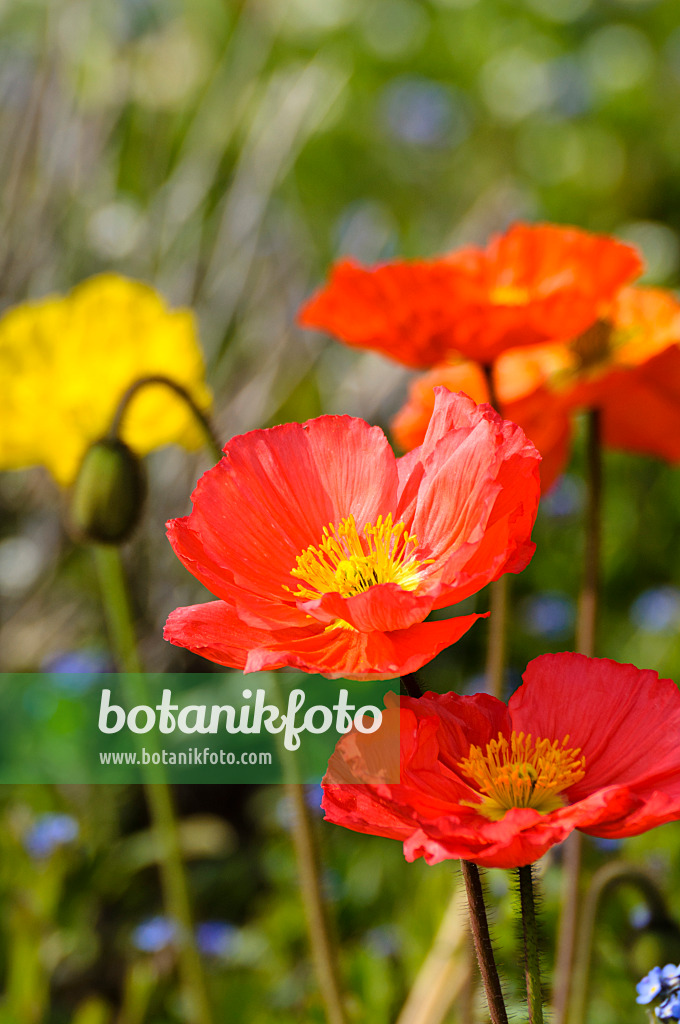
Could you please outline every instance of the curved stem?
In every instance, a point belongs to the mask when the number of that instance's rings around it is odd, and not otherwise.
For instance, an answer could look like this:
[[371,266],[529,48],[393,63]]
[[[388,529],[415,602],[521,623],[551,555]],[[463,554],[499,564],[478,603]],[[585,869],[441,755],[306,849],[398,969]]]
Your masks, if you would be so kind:
[[[180,838],[169,785],[161,776],[162,766],[154,766],[153,782],[147,779],[143,785],[155,833],[158,839],[161,882],[167,911],[178,927],[178,955],[180,980],[188,1023],[193,1024],[212,1024],[213,1019],[200,957],[196,947],[188,886],[182,856]],[[137,648],[132,610],[119,548],[111,545],[92,545],[114,654],[121,670],[134,676],[134,702],[151,704],[152,700],[144,699],[144,678]]]
[[121,398],[109,430],[109,437],[118,438],[121,432],[123,422],[133,399],[138,392],[147,386],[158,385],[166,386],[177,394],[191,410],[202,429],[209,445],[218,460],[222,457],[223,453],[222,449],[211,422],[205,412],[201,410],[187,389],[170,378],[163,375],[150,375],[139,378],[130,385]]
[[653,919],[657,922],[671,922],[664,898],[650,876],[640,869],[622,862],[606,863],[594,873],[584,899],[583,910],[573,974],[572,990],[571,1019],[579,1023],[584,1020],[587,1004],[589,977],[592,958],[594,933],[599,907],[606,892],[621,884],[629,884],[638,888],[651,910]]
[[[599,409],[591,409],[588,414],[587,447],[587,501],[585,533],[584,569],[576,634],[576,650],[592,658],[595,651],[600,565],[601,505],[602,501],[601,416]],[[582,835],[573,831],[564,844],[564,862],[560,917],[555,965],[554,1006],[555,1024],[568,1024],[570,989],[578,920]]]
[[524,962],[529,1018],[529,1024],[543,1024],[543,1003],[540,970],[538,933],[536,918],[532,865],[526,865],[518,869],[519,886],[523,939]]
[[470,862],[461,860],[461,869],[467,893],[473,940],[487,999],[492,1024],[508,1024],[508,1019],[490,937],[482,884],[478,867]]

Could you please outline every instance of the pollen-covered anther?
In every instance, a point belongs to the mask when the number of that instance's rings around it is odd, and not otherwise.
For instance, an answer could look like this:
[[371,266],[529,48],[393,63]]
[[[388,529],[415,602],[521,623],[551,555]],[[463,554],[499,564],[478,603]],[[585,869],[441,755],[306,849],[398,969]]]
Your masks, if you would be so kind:
[[375,524],[366,523],[360,535],[352,515],[342,520],[337,527],[331,524],[323,529],[323,535],[319,546],[310,545],[297,559],[297,566],[291,570],[291,575],[301,581],[293,595],[298,599],[313,600],[326,593],[337,593],[346,598],[363,592],[376,585],[392,582],[408,591],[416,590],[422,578],[422,568],[432,560],[419,560],[416,556],[418,543],[416,537],[408,532],[403,521],[393,523],[391,512],[385,517],[379,516]]
[[485,752],[478,746],[471,746],[468,757],[457,765],[479,792],[480,801],[461,801],[467,806],[471,806],[492,820],[500,820],[510,808],[530,808],[545,814],[564,806],[566,801],[560,794],[580,780],[585,772],[585,758],[578,748],[567,748],[568,734],[562,742],[543,739],[532,740],[531,735],[513,732],[509,740],[499,733],[498,739],[488,743]]

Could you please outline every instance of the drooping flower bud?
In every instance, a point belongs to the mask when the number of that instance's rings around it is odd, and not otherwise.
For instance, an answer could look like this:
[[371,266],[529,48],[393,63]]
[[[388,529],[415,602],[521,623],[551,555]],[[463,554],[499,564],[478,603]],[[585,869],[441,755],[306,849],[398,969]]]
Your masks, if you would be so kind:
[[140,518],[146,491],[145,477],[141,462],[128,446],[119,439],[104,438],[91,445],[83,459],[72,491],[70,513],[70,521],[75,532],[81,538],[100,543],[117,544],[125,540],[134,529]]

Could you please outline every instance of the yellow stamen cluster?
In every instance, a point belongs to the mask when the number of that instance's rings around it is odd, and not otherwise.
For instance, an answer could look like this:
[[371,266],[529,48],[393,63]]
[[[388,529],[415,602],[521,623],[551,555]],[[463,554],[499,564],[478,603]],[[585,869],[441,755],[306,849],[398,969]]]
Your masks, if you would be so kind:
[[392,514],[384,518],[380,515],[375,524],[366,523],[360,536],[353,515],[342,520],[337,527],[331,524],[323,529],[323,535],[319,546],[310,545],[297,559],[297,567],[291,570],[291,575],[302,581],[294,593],[295,598],[314,600],[324,593],[338,593],[345,598],[361,593],[378,584],[393,582],[405,590],[412,591],[417,588],[422,577],[422,567],[431,560],[418,560],[415,556],[418,539],[407,531],[403,522],[393,523]]
[[567,748],[568,734],[562,742],[543,739],[533,741],[531,735],[512,731],[510,741],[499,733],[498,739],[488,743],[484,754],[479,746],[471,746],[468,757],[459,763],[458,768],[473,781],[482,798],[480,803],[463,800],[464,805],[475,807],[480,813],[494,821],[501,819],[509,809],[529,807],[541,813],[548,813],[565,805],[565,800],[559,795],[582,778],[585,772],[585,759],[580,753],[580,748]]

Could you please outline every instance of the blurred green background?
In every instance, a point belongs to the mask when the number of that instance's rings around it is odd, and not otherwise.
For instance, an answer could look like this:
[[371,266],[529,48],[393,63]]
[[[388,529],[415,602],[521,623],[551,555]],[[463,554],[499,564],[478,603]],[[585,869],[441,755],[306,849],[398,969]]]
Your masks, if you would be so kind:
[[[485,238],[518,218],[554,220],[617,234],[642,248],[649,282],[676,286],[680,262],[680,6],[673,0],[0,0],[0,303],[3,307],[70,286],[106,268],[152,282],[173,305],[190,305],[197,311],[220,437],[323,412],[349,412],[386,426],[404,397],[409,374],[375,355],[352,351],[295,327],[296,310],[340,253],[371,262],[396,255],[428,255]],[[166,926],[144,802],[138,788],[27,788],[2,791],[0,841],[0,1023],[155,1024],[180,1021],[172,936]],[[280,787],[179,787],[176,791],[198,920],[209,925],[201,942],[219,1021],[324,1020],[307,950],[289,830],[290,810]],[[64,500],[41,468],[0,476],[0,670],[100,671],[113,668],[93,565],[62,527]],[[457,874],[456,865],[405,865],[399,845],[319,824],[327,891],[342,944],[341,966],[358,1021],[394,1022],[432,942]],[[599,653],[680,679],[680,475],[657,461],[608,452],[605,465],[604,595]],[[652,874],[668,907],[662,915],[629,886],[606,895],[597,923],[588,1023],[641,1022],[633,983],[654,964],[680,960],[680,827],[672,825],[614,848],[588,843],[585,857],[593,871],[619,857]],[[572,646],[584,491],[580,435],[569,472],[542,504],[536,529],[537,555],[513,587],[508,686],[513,687],[530,657]],[[212,671],[212,666],[162,642],[162,625],[170,609],[205,598],[164,541],[164,520],[188,512],[191,487],[210,460],[172,447],[149,457],[150,498],[143,526],[126,548],[144,664],[150,671]],[[428,687],[479,690],[487,628],[481,624],[424,671]],[[521,999],[508,876],[491,871],[499,949],[513,1005]],[[558,849],[542,861],[549,969],[560,875]],[[463,982],[445,1020],[462,1024],[485,1019],[478,991]],[[459,948],[454,960],[464,975],[468,956]],[[487,607],[483,593],[469,607]]]

